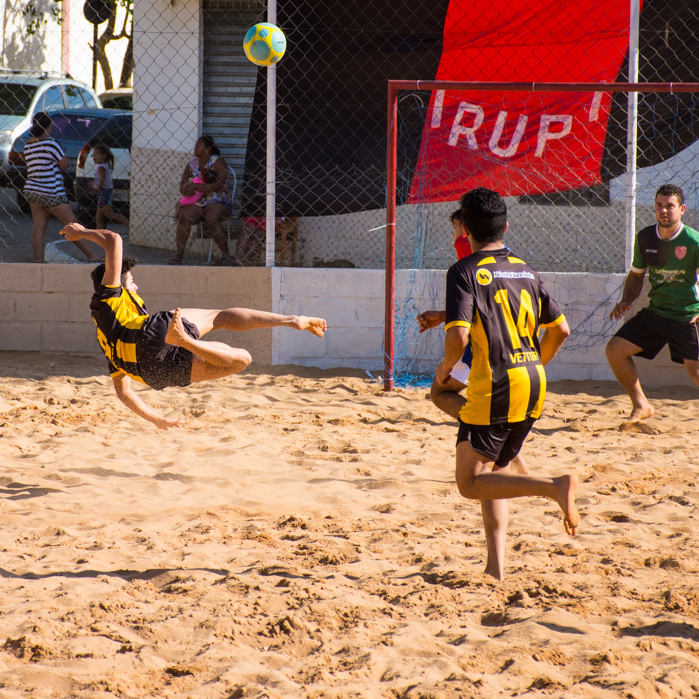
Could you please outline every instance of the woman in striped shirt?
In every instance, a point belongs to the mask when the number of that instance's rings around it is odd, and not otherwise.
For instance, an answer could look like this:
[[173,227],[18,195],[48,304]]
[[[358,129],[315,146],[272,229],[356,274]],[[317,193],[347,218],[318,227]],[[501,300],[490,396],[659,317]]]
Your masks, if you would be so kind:
[[[24,157],[27,167],[27,179],[24,189],[24,196],[30,204],[33,222],[31,238],[34,257],[37,262],[44,262],[44,240],[48,221],[52,215],[59,219],[64,225],[77,221],[68,201],[62,174],[68,167],[68,161],[60,144],[50,137],[52,121],[48,114],[41,112],[34,115],[29,139],[24,150]],[[74,244],[87,256],[88,262],[96,262],[101,258],[80,240]]]

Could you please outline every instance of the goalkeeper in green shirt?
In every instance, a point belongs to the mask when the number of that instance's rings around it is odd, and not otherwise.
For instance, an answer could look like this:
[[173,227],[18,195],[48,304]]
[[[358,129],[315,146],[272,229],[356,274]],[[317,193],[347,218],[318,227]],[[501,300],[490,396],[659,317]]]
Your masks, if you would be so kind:
[[699,233],[682,223],[681,219],[686,209],[682,188],[667,183],[657,190],[655,200],[656,225],[640,230],[635,241],[633,261],[623,289],[622,297],[609,316],[613,319],[621,319],[641,293],[646,272],[649,276],[649,305],[624,324],[606,346],[607,359],[617,379],[631,399],[633,407],[628,422],[635,422],[651,417],[654,411],[643,392],[633,356],[653,359],[667,343],[673,363],[683,363],[691,379],[699,387],[699,337],[697,321],[699,317]]

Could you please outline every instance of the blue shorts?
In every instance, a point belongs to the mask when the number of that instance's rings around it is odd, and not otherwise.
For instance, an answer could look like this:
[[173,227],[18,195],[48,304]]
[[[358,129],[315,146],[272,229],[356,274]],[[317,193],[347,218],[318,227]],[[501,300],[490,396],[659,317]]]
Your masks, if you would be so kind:
[[101,189],[98,194],[97,205],[99,208],[107,206],[111,206],[113,202],[113,189]]

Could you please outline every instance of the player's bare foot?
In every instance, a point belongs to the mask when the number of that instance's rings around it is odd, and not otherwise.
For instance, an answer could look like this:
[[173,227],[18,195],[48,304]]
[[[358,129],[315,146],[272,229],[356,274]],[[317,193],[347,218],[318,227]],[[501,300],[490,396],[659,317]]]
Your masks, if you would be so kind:
[[293,326],[300,330],[306,330],[319,337],[322,337],[327,329],[327,324],[325,320],[321,318],[308,317],[304,316],[295,316]]
[[182,321],[181,311],[178,307],[174,313],[166,334],[164,339],[166,343],[179,346],[186,347],[189,337],[184,328]]
[[484,570],[484,574],[492,577],[499,581],[503,581],[504,579],[503,571],[496,565],[491,566],[489,562]]
[[564,514],[564,525],[566,532],[570,535],[575,535],[580,522],[580,517],[575,502],[575,498],[578,482],[578,477],[574,474],[562,476],[554,479],[554,481],[558,486],[558,495],[556,499]]
[[646,404],[646,405],[635,407],[630,415],[625,422],[631,423],[632,422],[636,422],[650,418],[654,415],[654,411],[650,404]]

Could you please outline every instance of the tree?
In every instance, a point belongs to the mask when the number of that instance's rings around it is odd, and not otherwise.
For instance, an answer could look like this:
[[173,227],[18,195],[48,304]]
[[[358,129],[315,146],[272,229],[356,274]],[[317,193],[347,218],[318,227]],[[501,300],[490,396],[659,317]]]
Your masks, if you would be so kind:
[[[90,44],[95,53],[95,57],[101,69],[105,90],[110,90],[114,88],[114,81],[111,67],[106,52],[107,45],[112,42],[127,39],[128,43],[121,68],[118,87],[126,87],[130,85],[134,68],[133,49],[133,0],[104,0],[109,10],[105,28],[98,37],[94,45]],[[45,3],[40,0],[29,0],[23,10],[28,26],[27,32],[30,36],[36,33],[51,20],[59,24],[63,23],[62,2],[71,0],[49,0]],[[123,12],[123,22],[118,32],[116,28],[120,7]]]

